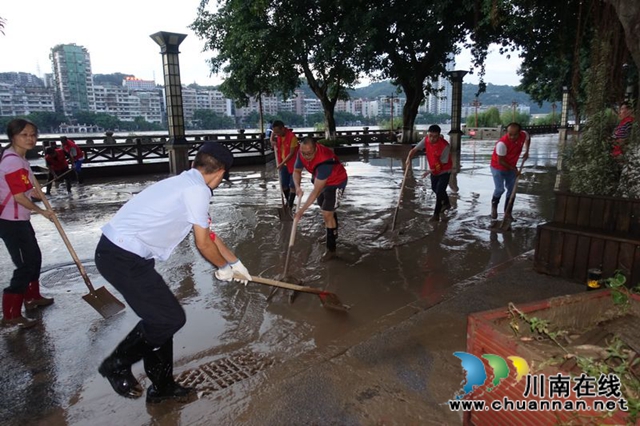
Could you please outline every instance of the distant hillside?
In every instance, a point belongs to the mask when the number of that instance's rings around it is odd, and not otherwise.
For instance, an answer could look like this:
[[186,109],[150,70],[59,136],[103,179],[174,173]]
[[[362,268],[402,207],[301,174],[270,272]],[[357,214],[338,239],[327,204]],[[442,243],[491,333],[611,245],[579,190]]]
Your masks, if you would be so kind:
[[[523,92],[516,91],[514,86],[502,85],[495,85],[488,83],[485,92],[478,96],[479,101],[484,105],[509,105],[514,101],[521,105],[530,105],[532,114],[547,113],[551,112],[552,108],[550,103],[545,103],[540,107]],[[396,87],[392,85],[389,81],[374,82],[368,86],[358,88],[350,92],[351,98],[365,98],[374,99],[380,96],[384,95],[388,96],[393,93],[396,93]],[[463,104],[469,104],[475,100],[475,96],[478,90],[478,85],[473,84],[463,83],[463,87],[462,100]]]

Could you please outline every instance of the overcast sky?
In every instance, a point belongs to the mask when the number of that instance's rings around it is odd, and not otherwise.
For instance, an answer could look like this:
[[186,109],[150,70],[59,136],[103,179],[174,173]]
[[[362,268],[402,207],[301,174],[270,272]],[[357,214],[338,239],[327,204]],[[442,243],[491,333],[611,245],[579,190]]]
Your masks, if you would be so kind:
[[[93,74],[105,74],[117,72],[132,74],[139,78],[163,83],[160,48],[149,36],[158,31],[178,32],[188,35],[180,47],[181,76],[183,84],[218,85],[222,76],[217,75],[211,76],[206,61],[209,54],[202,52],[203,42],[187,27],[195,20],[200,0],[112,0],[103,2],[72,0],[3,0],[0,4],[0,16],[6,19],[5,36],[0,35],[0,72],[21,71],[41,76],[52,71],[49,57],[50,49],[57,44],[75,43],[88,49],[91,57],[92,70]],[[515,59],[508,60],[495,52],[489,56],[485,81],[489,83],[515,85],[520,84],[516,72],[521,61]],[[469,69],[470,59],[468,54],[463,54],[456,58],[456,69]],[[465,77],[464,82],[477,83],[477,74]]]

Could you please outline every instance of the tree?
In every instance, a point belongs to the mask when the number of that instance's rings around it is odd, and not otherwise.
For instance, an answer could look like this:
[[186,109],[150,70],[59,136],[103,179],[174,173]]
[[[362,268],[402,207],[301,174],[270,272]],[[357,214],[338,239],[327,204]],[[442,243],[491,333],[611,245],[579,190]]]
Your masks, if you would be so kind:
[[424,101],[426,93],[435,93],[435,89],[426,80],[434,80],[446,73],[446,64],[459,50],[459,45],[465,40],[473,25],[473,11],[474,2],[462,2],[451,0],[428,0],[419,2],[414,0],[392,0],[384,2],[368,3],[369,9],[361,14],[365,17],[361,25],[370,28],[371,36],[367,44],[373,63],[371,68],[380,70],[382,78],[389,78],[405,92],[406,100],[402,113],[403,129],[402,143],[412,143],[414,126],[419,106]]
[[47,132],[54,133],[58,131],[60,124],[68,121],[67,117],[63,114],[58,112],[31,112],[26,118],[30,120],[36,124],[41,132]]
[[235,121],[230,117],[219,114],[211,110],[205,110],[201,109],[194,111],[193,116],[194,128],[197,129],[209,130],[218,129],[234,129]]
[[198,15],[191,27],[199,37],[205,40],[205,49],[215,54],[209,61],[213,73],[224,71],[228,76],[218,89],[226,96],[236,101],[238,106],[246,106],[252,97],[260,103],[260,127],[263,132],[262,96],[279,93],[289,96],[299,84],[298,74],[292,64],[274,59],[274,53],[281,50],[281,46],[286,45],[286,39],[278,39],[274,23],[270,22],[270,2],[247,2],[240,0],[225,0],[214,14],[206,10],[209,0],[203,0],[198,10]]
[[[322,104],[327,138],[335,137],[334,111],[337,100],[348,98],[346,90],[354,85],[362,68],[363,34],[367,29],[358,16],[355,6],[365,1],[333,0],[310,0],[302,3],[296,0],[264,0],[260,2],[247,2],[240,0],[223,0],[215,13],[207,12],[204,7],[210,1],[204,0],[192,27],[198,35],[207,41],[206,48],[217,54],[211,59],[212,69],[221,69],[223,63],[232,78],[226,89],[236,91],[233,96],[238,99],[243,93],[248,96],[257,96],[262,93],[274,92],[273,80],[281,91],[291,89],[291,82],[301,75],[305,77],[309,86]],[[262,80],[263,73],[267,76]]]
[[605,0],[613,6],[625,33],[626,45],[634,60],[636,68],[640,69],[640,3],[636,0]]

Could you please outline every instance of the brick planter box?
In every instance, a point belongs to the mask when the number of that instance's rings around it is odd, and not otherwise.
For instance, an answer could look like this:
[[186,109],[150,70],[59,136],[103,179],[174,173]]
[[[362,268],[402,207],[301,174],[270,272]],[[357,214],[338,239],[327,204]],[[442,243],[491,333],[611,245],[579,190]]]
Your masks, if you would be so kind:
[[[548,377],[559,373],[569,375],[567,371],[560,371],[557,366],[546,367],[541,371],[536,371],[539,365],[549,359],[549,353],[542,350],[539,344],[522,341],[519,337],[515,337],[509,326],[510,317],[506,306],[505,308],[471,314],[468,318],[467,337],[467,352],[479,357],[485,354],[494,354],[504,358],[515,355],[524,358],[532,369],[531,374],[536,375],[543,373]],[[614,305],[609,290],[603,290],[553,298],[529,304],[517,305],[518,309],[529,316],[550,321],[551,329],[576,330],[587,330],[605,319],[614,319],[619,312]],[[594,424],[627,424],[627,413],[622,411],[616,411],[613,416],[600,418],[605,412],[588,411],[580,412],[580,422],[576,423],[575,413],[564,411],[500,411],[488,410],[468,412],[464,414],[464,425],[532,425],[550,425],[565,422],[569,424],[589,424],[583,416],[592,418]],[[501,401],[506,397],[512,400],[526,400],[541,399],[536,397],[524,397],[526,382],[526,377],[516,382],[514,368],[510,365],[510,375],[506,380],[490,392],[482,388],[474,390],[470,399],[482,399],[488,402],[496,400]],[[633,295],[628,314],[640,317],[640,297]],[[484,361],[488,376],[484,388],[493,379],[489,365]],[[522,335],[526,335],[528,329],[523,321],[519,321]],[[560,401],[577,400],[573,392],[571,397]],[[592,398],[584,398],[589,403]],[[595,399],[605,399],[603,396]]]

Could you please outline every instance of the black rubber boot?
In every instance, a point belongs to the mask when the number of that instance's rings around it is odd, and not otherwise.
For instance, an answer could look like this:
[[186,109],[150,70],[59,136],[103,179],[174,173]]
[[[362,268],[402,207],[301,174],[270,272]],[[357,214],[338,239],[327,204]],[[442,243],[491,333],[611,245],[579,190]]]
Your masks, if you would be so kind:
[[131,366],[142,359],[145,354],[154,348],[148,343],[144,337],[141,321],[134,328],[116,348],[111,355],[104,360],[98,369],[99,373],[109,381],[115,392],[124,397],[129,398],[137,398],[142,396],[144,390],[140,384],[133,375],[131,371]]
[[511,219],[513,219],[512,212],[513,206],[515,203],[515,199],[516,197],[514,193],[513,199],[510,205],[508,204],[510,203],[505,204],[504,213],[505,217],[507,217]]
[[329,260],[335,257],[336,249],[337,232],[337,228],[326,228],[327,241],[326,244],[326,250],[321,260],[325,261]]
[[335,212],[333,213],[336,224],[335,233],[337,238],[338,227],[339,229],[339,224],[337,212],[333,211]]
[[491,206],[491,219],[497,219],[498,214],[497,210],[500,199],[500,197],[492,197]]
[[181,386],[174,381],[173,374],[173,339],[170,339],[161,346],[145,355],[144,359],[144,368],[152,384],[147,390],[146,403],[158,403],[170,399],[185,402],[195,394],[195,389]]
[[293,207],[295,203],[296,194],[295,191],[290,191],[290,192],[287,198],[287,203],[290,210],[294,208]]

